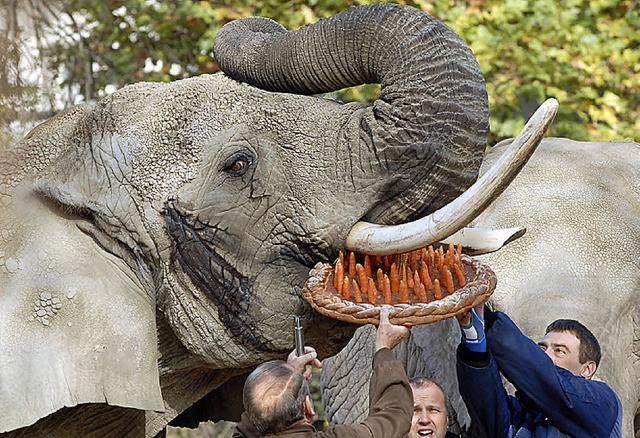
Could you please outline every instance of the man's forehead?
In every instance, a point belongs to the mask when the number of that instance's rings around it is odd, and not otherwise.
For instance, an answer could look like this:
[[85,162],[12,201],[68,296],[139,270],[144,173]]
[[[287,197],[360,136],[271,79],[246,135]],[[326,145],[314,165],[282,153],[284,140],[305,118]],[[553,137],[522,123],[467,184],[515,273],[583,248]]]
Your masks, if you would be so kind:
[[562,345],[568,347],[575,347],[579,346],[580,342],[576,335],[570,332],[566,331],[552,331],[547,333],[539,343],[541,345]]
[[413,388],[414,398],[414,405],[425,404],[429,406],[445,407],[445,398],[443,392],[435,385],[431,384],[429,385],[424,385],[418,388]]

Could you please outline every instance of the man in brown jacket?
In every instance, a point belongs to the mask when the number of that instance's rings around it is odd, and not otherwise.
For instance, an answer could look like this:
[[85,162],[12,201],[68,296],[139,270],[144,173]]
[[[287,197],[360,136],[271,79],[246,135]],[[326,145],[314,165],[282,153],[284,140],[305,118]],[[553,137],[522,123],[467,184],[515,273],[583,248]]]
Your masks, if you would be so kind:
[[312,424],[315,413],[310,395],[308,380],[311,375],[311,365],[321,366],[314,349],[310,347],[305,347],[306,354],[299,357],[293,351],[286,361],[269,361],[259,366],[246,380],[243,395],[245,410],[241,421],[236,427],[234,438],[247,438],[276,436],[281,438],[290,437],[302,438],[307,437],[327,438],[358,437],[386,438],[405,437],[410,429],[413,410],[413,395],[403,366],[393,356],[391,349],[399,344],[408,331],[406,327],[390,324],[388,317],[389,309],[385,307],[380,311],[380,322],[377,330],[372,373],[369,390],[369,415],[362,423],[355,425],[337,425],[326,431],[316,431]]

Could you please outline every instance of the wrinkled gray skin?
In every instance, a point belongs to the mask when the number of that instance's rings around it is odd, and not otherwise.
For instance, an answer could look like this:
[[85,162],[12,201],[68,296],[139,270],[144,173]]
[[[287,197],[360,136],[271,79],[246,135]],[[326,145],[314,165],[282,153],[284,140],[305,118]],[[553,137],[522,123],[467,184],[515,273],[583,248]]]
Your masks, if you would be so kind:
[[[356,328],[318,315],[300,297],[301,288],[315,262],[334,260],[350,228],[360,219],[391,225],[429,213],[449,202],[476,180],[488,133],[487,98],[482,75],[470,50],[448,27],[416,9],[388,4],[355,8],[292,33],[267,19],[238,20],[223,28],[216,39],[215,56],[226,75],[203,76],[167,84],[140,83],[123,88],[92,107],[76,106],[44,123],[0,157],[0,425],[0,432],[13,431],[14,436],[155,436],[169,423],[192,426],[205,419],[238,419],[242,376],[264,360],[284,357],[293,347],[292,315],[301,317],[308,344],[315,346],[322,358],[337,353],[346,343]],[[370,82],[382,83],[380,98],[372,104],[342,104],[309,94]],[[203,397],[207,413],[190,406]]]
[[[634,422],[640,398],[640,369],[637,358],[640,353],[638,331],[640,324],[640,185],[640,144],[631,142],[588,143],[549,137],[543,141],[522,171],[507,190],[472,224],[479,227],[526,227],[526,234],[498,251],[478,257],[494,269],[499,283],[491,299],[492,306],[509,314],[526,335],[537,341],[542,338],[546,325],[558,318],[577,319],[589,327],[600,341],[604,355],[595,377],[607,382],[621,398],[624,411],[624,438],[634,437]],[[458,394],[455,373],[455,353],[460,337],[457,321],[451,319],[434,324],[412,328],[410,340],[398,350],[398,357],[406,363],[409,375],[427,375],[442,383],[452,405],[456,428],[469,425],[469,418]],[[371,342],[368,329],[358,331],[344,351],[325,361],[322,380],[327,411],[335,422],[356,421],[366,408],[366,372],[349,373],[345,370],[364,370],[368,368]],[[483,162],[481,173],[500,156],[506,146],[502,142],[490,152]]]

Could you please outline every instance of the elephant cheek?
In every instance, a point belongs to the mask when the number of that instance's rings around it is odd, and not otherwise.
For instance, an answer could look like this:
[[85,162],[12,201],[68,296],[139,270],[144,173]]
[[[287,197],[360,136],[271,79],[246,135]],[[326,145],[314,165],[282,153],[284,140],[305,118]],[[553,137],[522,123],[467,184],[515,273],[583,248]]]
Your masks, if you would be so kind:
[[[165,310],[183,343],[196,354],[205,357],[207,362],[226,361],[238,366],[253,365],[263,360],[281,357],[293,349],[292,315],[298,315],[303,321],[307,344],[313,345],[322,357],[335,354],[346,344],[354,332],[356,326],[324,317],[313,311],[301,298],[299,294],[309,269],[301,266],[298,270],[288,270],[280,265],[267,265],[254,277],[247,277],[221,255],[217,248],[226,247],[211,229],[202,227],[194,218],[175,209],[167,208],[164,214],[167,231],[173,243],[167,276],[176,279],[168,289],[171,296]],[[187,315],[187,321],[180,315],[181,311]]]
[[[167,230],[173,243],[173,249],[169,264],[169,271],[178,278],[177,288],[181,290],[175,294],[182,307],[188,314],[192,308],[201,310],[192,310],[195,314],[189,319],[194,320],[208,319],[204,314],[214,312],[212,321],[203,321],[205,328],[195,330],[202,332],[201,338],[209,337],[203,333],[208,332],[214,339],[220,336],[215,333],[221,323],[224,332],[228,333],[236,344],[244,351],[262,351],[270,349],[270,343],[256,328],[262,317],[254,311],[256,307],[261,307],[260,301],[253,292],[254,286],[251,279],[243,275],[216,250],[216,239],[212,230],[197,225],[191,216],[179,213],[176,209],[167,209],[164,214]],[[200,296],[206,297],[204,302]],[[189,300],[192,304],[183,302]],[[203,304],[207,309],[202,309]]]

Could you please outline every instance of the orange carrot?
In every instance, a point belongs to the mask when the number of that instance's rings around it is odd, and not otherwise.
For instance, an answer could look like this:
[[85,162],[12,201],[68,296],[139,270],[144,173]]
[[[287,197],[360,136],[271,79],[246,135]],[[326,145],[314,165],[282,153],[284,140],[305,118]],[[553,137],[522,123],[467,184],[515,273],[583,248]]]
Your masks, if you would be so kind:
[[342,264],[339,259],[336,263],[336,265],[334,273],[334,285],[337,292],[339,294],[341,293],[342,289],[344,274],[344,269]]
[[441,287],[445,285],[445,274],[444,272],[445,268],[443,265],[438,271],[439,275],[439,279],[441,283]]
[[443,266],[440,272],[441,274],[442,285],[446,288],[449,294],[453,293],[453,281],[451,273],[448,268],[447,266]]
[[453,265],[454,261],[455,250],[454,245],[450,243],[447,250],[448,265],[451,266]]
[[434,296],[436,300],[438,300],[442,298],[441,288],[440,287],[440,283],[438,279],[435,279],[434,284]]
[[391,283],[391,289],[392,293],[397,293],[399,289],[399,284],[400,278],[399,280],[398,271],[395,262],[391,265],[391,266],[389,275]]
[[358,282],[353,282],[354,296],[354,300],[356,303],[360,303],[362,302],[362,298],[360,289],[357,283]]
[[420,266],[418,269],[418,274],[420,277],[420,282],[422,283],[426,283],[431,280],[429,277],[429,271],[427,268],[427,264],[424,262],[420,262]]
[[451,273],[449,269],[445,267],[445,285],[449,294],[452,294],[454,291],[453,278]]
[[376,304],[376,299],[378,292],[376,289],[374,282],[372,278],[369,278],[368,290],[367,294],[369,302],[372,304]]
[[367,294],[368,284],[368,279],[365,273],[365,271],[362,265],[358,264],[356,264],[356,270],[358,282],[360,286],[362,291]]
[[424,287],[421,282],[419,285],[418,283],[418,288],[416,294],[421,302],[423,303],[427,303],[427,299],[426,292]]
[[438,269],[439,271],[441,264],[441,260],[440,253],[437,251],[435,251],[434,256],[434,269]]
[[383,280],[383,275],[384,277],[383,271],[380,267],[377,271],[377,284],[379,289],[382,290]]
[[350,281],[349,277],[345,276],[344,279],[342,292],[343,298],[349,300],[350,298]]
[[355,268],[356,263],[355,258],[355,254],[354,252],[350,252],[348,258],[348,272],[351,277],[355,277],[356,275],[356,266]]
[[422,282],[426,290],[431,291],[433,288],[433,284],[432,279],[434,278],[433,273],[431,266],[431,265],[427,266],[426,262],[424,266],[424,271],[426,271],[421,274],[422,279],[422,275],[426,273],[425,277],[425,281]]
[[365,275],[368,277],[372,277],[372,272],[370,256],[369,255],[365,255],[364,262],[364,267]]
[[455,264],[454,267],[454,272],[455,272],[459,287],[461,287],[465,286],[465,277],[463,273],[463,271],[459,264]]
[[382,283],[383,287],[382,291],[383,291],[384,300],[385,304],[392,304],[392,299],[391,286],[389,277],[385,274],[383,278],[383,282]]
[[413,274],[413,284],[414,292],[417,296],[418,295],[416,291],[420,288],[421,284],[421,283],[418,270],[415,270]]
[[406,282],[402,280],[400,280],[399,287],[399,301],[402,303],[408,303],[408,290]]
[[414,277],[412,273],[413,271],[407,266],[405,269],[405,273],[404,277],[406,278],[407,287],[410,288],[414,288],[415,284],[414,281]]

